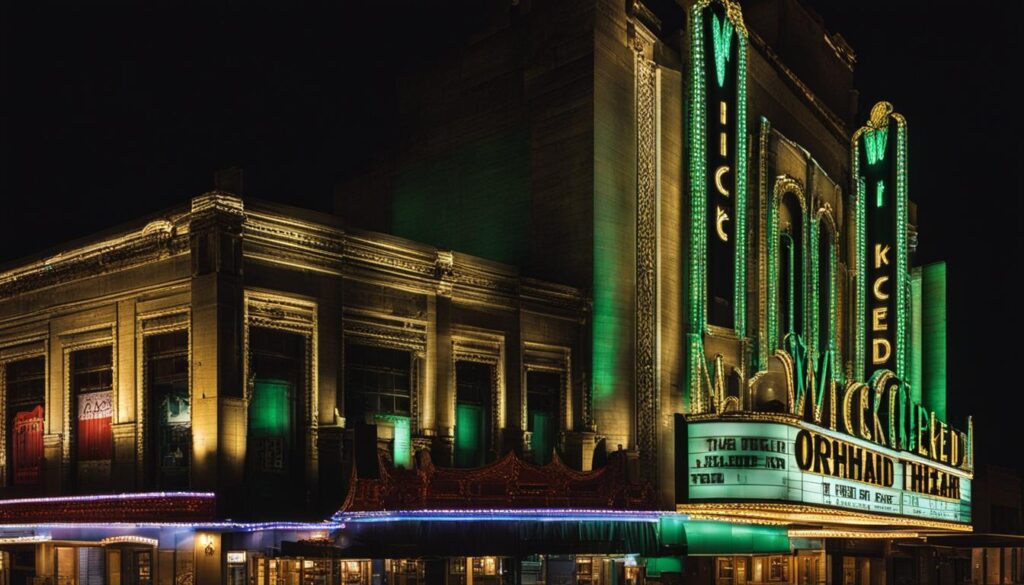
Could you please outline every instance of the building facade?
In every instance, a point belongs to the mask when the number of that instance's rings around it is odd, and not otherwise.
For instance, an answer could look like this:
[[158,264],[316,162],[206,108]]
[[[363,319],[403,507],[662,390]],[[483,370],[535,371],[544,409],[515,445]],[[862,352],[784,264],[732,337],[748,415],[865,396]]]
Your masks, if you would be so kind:
[[2,369],[0,545],[4,579],[78,585],[97,583],[459,583],[845,583],[961,582],[968,578],[970,553],[929,544],[929,538],[971,531],[972,424],[951,424],[945,409],[945,266],[914,266],[917,226],[906,173],[908,122],[884,101],[858,122],[852,48],[793,1],[655,3],[576,0],[485,4],[480,29],[456,51],[401,79],[396,117],[402,139],[364,176],[338,189],[338,218],[213,191],[116,233],[104,234],[13,265],[0,275],[0,362]]

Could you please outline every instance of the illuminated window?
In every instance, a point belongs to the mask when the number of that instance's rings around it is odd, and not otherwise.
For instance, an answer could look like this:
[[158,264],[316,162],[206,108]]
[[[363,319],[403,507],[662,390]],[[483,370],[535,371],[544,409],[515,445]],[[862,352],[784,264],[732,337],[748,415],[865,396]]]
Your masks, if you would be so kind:
[[72,416],[74,453],[77,463],[77,480],[80,486],[104,485],[109,479],[113,448],[112,427],[112,403],[113,393],[112,346],[74,351],[70,355],[70,370],[71,394],[74,406]]
[[30,485],[39,483],[42,473],[43,445],[43,432],[45,400],[45,358],[40,357],[10,362],[6,365],[5,372],[7,449],[8,465],[8,481],[14,485]]
[[345,350],[345,390],[346,418],[354,424],[371,423],[374,414],[389,414],[409,416],[411,409],[411,353],[407,351],[349,343]]
[[189,486],[189,470],[191,455],[191,402],[189,389],[188,332],[183,330],[174,332],[149,336],[145,339],[146,371],[146,388],[149,400],[149,442],[151,458],[151,469],[155,486],[162,489],[179,489]]
[[528,429],[531,433],[531,447],[534,463],[543,464],[549,463],[557,443],[559,402],[562,391],[562,376],[559,372],[539,371],[529,371],[527,375],[527,419]]
[[298,334],[253,326],[250,330],[250,397],[248,413],[248,464],[250,474],[266,479],[262,486],[271,491],[295,488],[296,484],[288,481],[288,476],[301,477],[304,433],[302,413],[305,409],[303,392],[305,377],[305,338]]
[[455,467],[479,467],[487,461],[491,442],[493,375],[493,365],[467,361],[457,361],[456,366],[456,414],[455,437]]

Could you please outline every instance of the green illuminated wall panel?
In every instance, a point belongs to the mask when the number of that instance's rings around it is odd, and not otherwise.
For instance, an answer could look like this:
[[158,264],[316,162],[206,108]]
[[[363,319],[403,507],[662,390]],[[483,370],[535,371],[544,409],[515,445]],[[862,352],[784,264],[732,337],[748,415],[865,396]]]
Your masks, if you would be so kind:
[[910,385],[910,398],[912,402],[920,404],[922,400],[922,345],[923,341],[922,314],[922,272],[920,267],[914,267],[911,272],[911,315],[909,347],[910,351],[908,370],[908,381]]
[[407,469],[411,467],[411,442],[410,417],[395,415],[377,415],[376,419],[381,422],[388,423],[392,426],[393,430],[392,449],[392,460],[396,467],[405,468]]
[[455,445],[455,465],[460,468],[477,467],[483,464],[484,452],[483,420],[484,416],[482,408],[475,404],[458,404],[456,410]]
[[935,412],[937,417],[943,421],[947,421],[946,396],[946,267],[944,262],[923,266],[921,270],[921,297],[922,301],[921,322],[922,352],[921,359],[922,368],[921,375],[921,402],[927,409]]

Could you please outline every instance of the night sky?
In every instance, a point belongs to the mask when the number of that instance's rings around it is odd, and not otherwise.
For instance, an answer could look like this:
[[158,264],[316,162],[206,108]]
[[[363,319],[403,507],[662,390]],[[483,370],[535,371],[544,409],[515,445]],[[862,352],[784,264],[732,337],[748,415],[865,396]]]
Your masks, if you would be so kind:
[[[272,4],[222,3],[202,10],[174,5],[108,3],[86,9],[69,3],[0,10],[0,97],[0,194],[0,264],[174,205],[211,188],[213,170],[235,165],[245,169],[246,195],[330,212],[334,185],[360,172],[393,141],[398,130],[390,123],[397,77],[461,42],[473,27],[469,0],[458,4],[398,3],[296,11]],[[949,267],[949,392],[951,423],[963,427],[966,414],[975,415],[978,460],[1024,469],[1020,446],[1021,412],[1006,405],[1023,402],[1016,375],[1022,326],[1016,280],[1024,253],[1021,229],[1021,105],[1009,92],[1020,71],[1021,8],[1019,2],[840,2],[821,0],[809,2],[823,17],[829,30],[843,33],[857,53],[862,115],[880,98],[893,102],[910,123],[910,195],[919,204],[919,263],[946,259]]]

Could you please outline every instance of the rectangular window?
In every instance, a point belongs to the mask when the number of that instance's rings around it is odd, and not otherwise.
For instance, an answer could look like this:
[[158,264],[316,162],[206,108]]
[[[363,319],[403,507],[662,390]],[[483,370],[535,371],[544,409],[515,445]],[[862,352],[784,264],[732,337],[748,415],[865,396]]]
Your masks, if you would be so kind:
[[189,383],[188,344],[188,332],[184,330],[150,336],[145,339],[147,387],[149,402],[149,438],[153,477],[156,487],[166,490],[187,488],[189,484],[189,470],[191,455],[191,405]]
[[467,361],[457,361],[456,366],[456,415],[455,438],[455,466],[464,468],[479,467],[487,462],[490,442],[493,382],[492,365]]
[[[260,474],[286,475],[302,469],[303,453],[303,423],[304,401],[305,339],[302,335],[271,329],[254,327],[250,329],[251,367],[251,394],[249,406],[249,432],[250,471]],[[278,486],[284,489],[287,483]]]
[[345,349],[345,382],[346,418],[354,424],[372,423],[372,415],[387,414],[409,416],[411,409],[411,354],[407,351],[348,343]]
[[557,442],[559,402],[562,390],[562,376],[559,372],[529,371],[527,375],[527,423],[531,436],[530,443],[534,464],[545,464],[550,461]]
[[14,485],[34,485],[39,483],[42,473],[45,395],[45,357],[38,357],[8,363],[5,368],[7,449],[9,460],[9,481]]
[[71,395],[74,401],[73,417],[74,423],[74,452],[77,459],[77,477],[80,487],[103,486],[109,482],[113,447],[112,430],[112,391],[113,385],[112,346],[75,351],[70,354],[70,367]]

